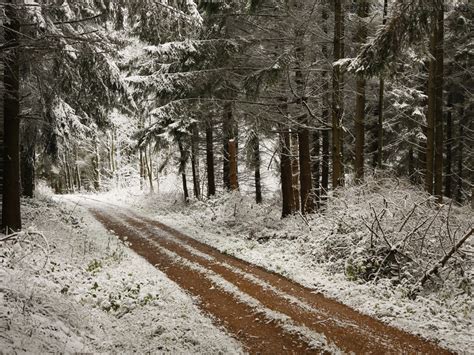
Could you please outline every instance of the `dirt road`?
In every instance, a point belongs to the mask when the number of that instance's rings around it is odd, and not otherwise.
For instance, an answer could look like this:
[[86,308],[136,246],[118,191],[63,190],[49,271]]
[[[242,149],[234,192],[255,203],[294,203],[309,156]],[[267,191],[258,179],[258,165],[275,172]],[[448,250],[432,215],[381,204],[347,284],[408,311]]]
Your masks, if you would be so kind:
[[361,314],[348,307],[278,275],[221,252],[154,220],[141,216],[129,210],[103,203],[91,201],[85,204],[98,221],[122,239],[131,243],[130,247],[162,271],[172,280],[197,299],[198,306],[212,317],[216,324],[223,327],[239,341],[248,352],[264,354],[299,353],[323,353],[392,354],[449,354],[449,352],[420,338],[389,326],[370,317]]

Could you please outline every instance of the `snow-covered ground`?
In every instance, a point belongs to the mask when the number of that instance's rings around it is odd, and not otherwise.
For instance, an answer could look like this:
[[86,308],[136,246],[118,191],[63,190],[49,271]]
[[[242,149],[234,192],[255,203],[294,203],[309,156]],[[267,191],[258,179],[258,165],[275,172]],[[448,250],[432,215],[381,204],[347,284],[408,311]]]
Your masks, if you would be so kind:
[[[474,331],[472,289],[474,254],[473,237],[464,245],[462,253],[456,254],[436,284],[430,284],[413,300],[408,295],[416,282],[461,235],[472,227],[473,213],[468,207],[444,206],[440,209],[425,193],[402,181],[388,179],[381,182],[370,181],[365,185],[345,188],[332,197],[324,214],[315,214],[310,220],[298,215],[281,221],[277,200],[270,200],[259,206],[254,204],[251,197],[245,197],[238,194],[225,194],[208,201],[194,201],[184,206],[179,192],[156,195],[143,195],[136,192],[112,192],[95,198],[129,207],[150,216],[222,251],[281,274],[367,314],[415,334],[420,335],[458,352],[473,353],[474,345],[472,338]],[[382,275],[383,267],[374,282],[373,277],[381,263],[381,255],[390,249],[385,243],[385,238],[392,247],[415,257],[409,262],[401,260],[398,278]],[[371,270],[368,252],[370,243],[375,244]],[[375,213],[380,220],[380,228],[376,224]],[[376,233],[371,236],[368,227],[373,228]],[[450,236],[444,229],[450,227]]]
[[[146,353],[243,353],[239,343],[219,329],[193,304],[193,299],[182,291],[162,273],[130,250],[114,236],[108,232],[84,210],[63,200],[57,202],[47,198],[24,201],[23,211],[27,229],[23,233],[8,241],[0,242],[0,353],[68,353],[79,352]],[[40,231],[43,236],[34,233]]]

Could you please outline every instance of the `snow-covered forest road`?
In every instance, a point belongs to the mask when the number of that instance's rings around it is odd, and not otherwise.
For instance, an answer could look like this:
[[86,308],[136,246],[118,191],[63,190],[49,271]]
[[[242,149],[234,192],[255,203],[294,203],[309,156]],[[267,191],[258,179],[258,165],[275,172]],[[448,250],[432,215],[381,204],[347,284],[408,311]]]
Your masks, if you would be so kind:
[[363,315],[342,304],[327,298],[285,278],[221,252],[150,218],[144,217],[128,209],[86,197],[80,202],[110,231],[129,244],[130,248],[161,270],[180,287],[197,298],[198,306],[205,312],[211,315],[217,325],[222,326],[242,343],[243,347],[251,353],[279,353],[283,352],[308,353],[336,352],[373,353],[422,353],[441,354],[449,352],[420,338],[389,326],[368,316]]

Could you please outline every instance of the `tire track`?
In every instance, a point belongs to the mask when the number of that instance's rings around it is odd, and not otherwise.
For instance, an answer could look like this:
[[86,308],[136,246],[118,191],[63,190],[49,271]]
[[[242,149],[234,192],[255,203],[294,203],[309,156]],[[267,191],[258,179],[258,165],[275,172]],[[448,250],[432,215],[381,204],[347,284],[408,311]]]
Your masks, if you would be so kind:
[[[126,237],[132,243],[131,248],[155,265],[180,286],[199,298],[201,308],[215,317],[217,322],[225,327],[239,339],[250,353],[321,353],[329,350],[334,353],[338,347],[341,351],[365,354],[449,354],[450,352],[418,337],[389,326],[370,317],[361,314],[333,300],[329,299],[283,277],[223,253],[156,221],[142,217],[125,209],[98,208],[96,203],[91,211],[99,221],[122,238]],[[238,292],[232,292],[229,287],[216,287],[216,277],[237,288]],[[243,293],[260,304],[264,309],[253,306],[236,294]],[[290,327],[292,331],[280,320],[287,316],[295,326]],[[318,343],[316,336],[312,339],[311,334],[320,334]],[[272,312],[285,317],[271,317]],[[320,343],[319,350],[313,346]]]

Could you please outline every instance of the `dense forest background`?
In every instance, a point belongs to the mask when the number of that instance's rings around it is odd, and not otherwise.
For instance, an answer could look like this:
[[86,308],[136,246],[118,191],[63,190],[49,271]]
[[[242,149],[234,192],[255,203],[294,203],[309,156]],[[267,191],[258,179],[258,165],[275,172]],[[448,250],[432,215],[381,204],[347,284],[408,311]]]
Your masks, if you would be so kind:
[[213,197],[218,191],[240,189],[244,193],[254,193],[257,204],[276,188],[264,180],[271,175],[280,181],[282,217],[297,213],[307,214],[323,208],[335,189],[346,184],[362,184],[366,176],[399,176],[423,187],[441,203],[444,196],[463,204],[472,199],[474,155],[472,78],[473,56],[472,27],[474,8],[468,1],[286,0],[213,1],[171,0],[107,0],[55,1],[9,0],[1,5],[2,27],[3,89],[3,212],[2,225],[14,229],[21,228],[20,195],[32,197],[39,181],[45,182],[59,194],[140,186],[144,191],[158,191],[159,177],[174,172],[181,176],[184,199]]

